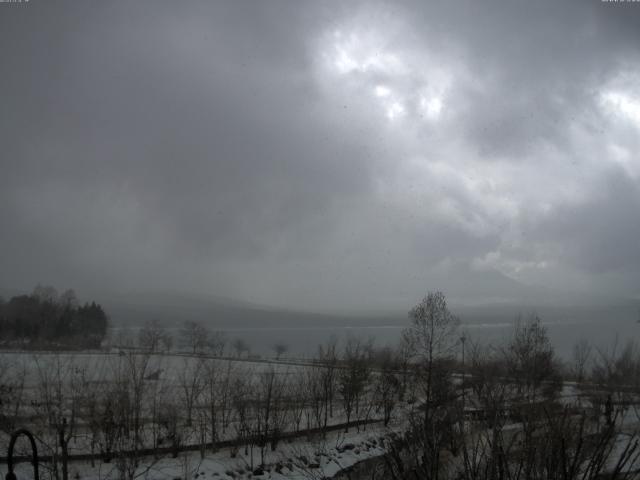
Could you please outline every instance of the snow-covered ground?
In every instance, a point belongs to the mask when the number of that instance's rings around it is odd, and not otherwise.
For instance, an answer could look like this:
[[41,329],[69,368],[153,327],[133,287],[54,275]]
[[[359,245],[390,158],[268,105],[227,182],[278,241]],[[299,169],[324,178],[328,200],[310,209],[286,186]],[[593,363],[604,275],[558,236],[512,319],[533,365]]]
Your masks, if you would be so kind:
[[[331,478],[340,471],[357,463],[384,454],[383,439],[390,433],[388,429],[380,426],[370,427],[359,432],[355,428],[349,433],[337,432],[329,433],[326,438],[298,439],[282,443],[275,452],[267,452],[264,469],[260,467],[260,451],[255,447],[247,452],[241,450],[233,459],[231,449],[222,449],[215,453],[207,452],[203,458],[199,452],[184,452],[179,454],[177,458],[164,458],[145,457],[141,459],[141,466],[136,469],[136,478],[152,480],[204,479],[236,480],[249,478],[278,480],[291,479],[297,480]],[[93,468],[88,461],[70,462],[69,477],[78,480],[110,480],[119,478],[119,473],[116,463],[97,463]],[[15,467],[18,478],[31,478],[32,466],[22,462]],[[0,474],[3,478],[6,473],[6,465],[0,465]],[[43,470],[40,478],[48,478]]]
[[[388,432],[378,424],[371,424],[359,431],[353,426],[347,435],[341,429],[328,433],[324,440],[318,437],[309,439],[304,436],[282,440],[275,452],[266,452],[264,472],[257,467],[261,464],[260,451],[256,446],[244,452],[244,447],[226,448],[213,453],[208,450],[203,457],[198,450],[180,452],[177,458],[170,458],[170,454],[142,458],[135,478],[157,479],[200,478],[239,479],[244,478],[329,478],[342,469],[370,457],[383,454],[381,438]],[[56,373],[81,377],[83,388],[96,390],[98,395],[122,368],[127,368],[127,356],[115,353],[3,352],[0,356],[0,364],[23,380],[19,406],[20,426],[30,428],[37,436],[44,435],[48,427],[32,415],[45,413],[39,405],[43,375],[56,382]],[[145,380],[148,396],[161,391],[164,399],[179,399],[181,376],[202,359],[178,355],[152,355],[145,367],[145,376],[159,372],[159,379],[155,381]],[[304,374],[309,366],[246,360],[206,359],[208,363],[223,372],[230,368],[234,370],[234,375],[253,379],[258,385],[260,375],[266,372],[273,372],[287,384]],[[69,479],[114,479],[122,477],[116,460],[106,464],[97,459],[92,467],[90,460],[71,460],[69,464]],[[69,454],[82,455],[90,452],[88,426],[81,422],[75,428],[69,444]],[[335,411],[328,425],[339,425],[347,420],[337,400]],[[218,441],[233,440],[237,434],[233,418],[225,433],[219,432]],[[194,428],[182,438],[181,445],[198,444],[199,438]],[[31,478],[31,466],[24,463],[18,465],[19,478]],[[158,434],[151,430],[156,425],[145,422],[143,436],[148,440]],[[307,414],[299,426],[303,429],[314,428],[314,421]],[[5,455],[8,439],[6,434],[0,437],[0,456]],[[42,445],[41,455],[51,455],[51,450]],[[7,465],[0,465],[0,474],[4,475]],[[45,470],[41,478],[49,478]],[[66,385],[69,378],[60,380]],[[45,444],[52,445],[52,437]],[[293,431],[293,425],[288,425],[289,431]]]
[[[259,449],[255,446],[250,450],[226,448],[216,452],[206,451],[203,457],[199,451],[180,452],[177,458],[167,456],[142,458],[135,474],[137,478],[153,480],[206,478],[239,480],[247,478],[280,479],[330,478],[340,471],[364,460],[384,454],[382,439],[391,432],[377,423],[362,431],[352,428],[348,435],[337,431],[328,433],[325,439],[300,437],[281,441],[276,452],[266,452],[264,469],[260,468],[261,461]],[[25,410],[33,409],[27,402],[37,397],[39,379],[43,373],[62,365],[65,371],[86,372],[89,382],[109,382],[109,378],[127,358],[117,353],[46,353],[2,352],[0,356],[0,364],[19,372],[24,380]],[[149,374],[159,372],[161,381],[166,386],[163,395],[176,396],[181,374],[202,359],[180,355],[152,355],[146,368]],[[267,371],[293,378],[302,374],[309,366],[281,363],[266,363],[262,361],[207,359],[223,370],[230,367],[237,368],[241,376],[257,376]],[[89,461],[70,461],[70,479],[107,480],[120,478],[121,474],[116,461],[106,463],[96,460],[93,467]],[[589,402],[588,393],[577,384],[566,381],[560,393],[560,400],[567,405],[588,408]],[[627,408],[619,419],[624,432],[638,431],[640,414],[633,408]],[[70,454],[88,453],[85,435],[77,435],[70,445]],[[626,437],[621,433],[610,461],[612,468],[623,451]],[[18,465],[19,478],[31,478],[31,466],[25,463]],[[338,410],[329,423],[335,425],[345,421],[344,413]],[[230,440],[236,432],[230,426],[226,436],[222,435],[218,440]],[[182,445],[198,443],[198,438],[185,437]],[[4,434],[0,442],[0,448],[4,450],[7,439]],[[4,476],[7,465],[0,465],[0,475]],[[41,478],[48,478],[47,472],[43,470]],[[511,424],[511,428],[518,429],[518,424]],[[78,433],[82,433],[82,427],[78,427]]]

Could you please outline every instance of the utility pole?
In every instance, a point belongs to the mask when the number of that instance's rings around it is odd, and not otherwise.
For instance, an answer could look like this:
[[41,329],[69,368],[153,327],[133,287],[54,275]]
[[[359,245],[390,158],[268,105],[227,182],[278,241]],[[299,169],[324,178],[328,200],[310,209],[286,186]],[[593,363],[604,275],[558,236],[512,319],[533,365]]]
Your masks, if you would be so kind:
[[465,350],[466,334],[463,332],[460,338],[462,354],[462,403],[463,415],[464,417],[465,399],[465,395],[466,391],[465,386],[466,371],[465,364]]

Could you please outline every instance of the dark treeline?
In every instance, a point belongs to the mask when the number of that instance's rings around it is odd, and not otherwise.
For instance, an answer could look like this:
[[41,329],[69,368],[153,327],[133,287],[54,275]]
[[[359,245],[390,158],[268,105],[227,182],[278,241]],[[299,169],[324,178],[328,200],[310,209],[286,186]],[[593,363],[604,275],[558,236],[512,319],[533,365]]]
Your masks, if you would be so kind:
[[59,346],[78,348],[96,348],[100,346],[107,332],[108,318],[102,307],[94,302],[80,305],[73,290],[67,290],[60,295],[54,287],[38,285],[31,294],[14,296],[6,302],[0,298],[0,336],[3,346],[17,346],[25,348],[35,348]]

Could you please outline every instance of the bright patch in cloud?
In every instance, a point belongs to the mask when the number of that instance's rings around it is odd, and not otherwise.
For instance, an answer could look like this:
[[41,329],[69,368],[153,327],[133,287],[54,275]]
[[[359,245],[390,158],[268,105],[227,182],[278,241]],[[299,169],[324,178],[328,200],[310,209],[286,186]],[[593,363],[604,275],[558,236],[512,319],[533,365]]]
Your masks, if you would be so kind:
[[413,119],[417,122],[422,118],[434,120],[440,117],[444,107],[443,98],[450,88],[453,76],[450,71],[442,66],[443,62],[434,54],[409,48],[402,49],[402,42],[398,42],[395,36],[387,30],[360,29],[356,27],[347,34],[347,29],[333,30],[321,38],[320,55],[324,64],[323,73],[329,80],[339,82],[339,92],[344,92],[345,88],[353,90],[352,95],[362,95],[362,92],[374,92],[366,101],[374,101],[388,120],[396,120],[400,118]]
[[426,98],[422,97],[420,101],[420,106],[425,115],[431,119],[435,119],[439,117],[441,113],[443,108],[443,104],[442,100],[438,97]]
[[406,113],[406,111],[404,107],[401,103],[397,102],[393,102],[387,109],[387,117],[391,120],[393,120],[402,116]]
[[390,89],[387,87],[382,85],[378,85],[375,89],[375,95],[378,97],[388,97],[391,93]]
[[325,57],[335,68],[341,74],[374,72],[400,74],[404,71],[402,64],[397,56],[390,52],[383,50],[379,40],[372,33],[352,33],[346,34],[337,29],[332,36],[332,45],[325,53]]
[[621,92],[607,92],[601,97],[605,106],[615,113],[623,116],[634,123],[638,127],[640,128],[640,98]]

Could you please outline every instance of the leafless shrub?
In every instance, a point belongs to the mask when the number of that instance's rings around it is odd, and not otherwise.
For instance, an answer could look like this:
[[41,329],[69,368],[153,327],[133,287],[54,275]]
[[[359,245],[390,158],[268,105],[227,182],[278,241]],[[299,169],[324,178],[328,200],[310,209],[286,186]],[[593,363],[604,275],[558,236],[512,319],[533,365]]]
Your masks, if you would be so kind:
[[280,359],[281,356],[285,354],[289,351],[289,347],[286,343],[279,342],[275,344],[274,343],[273,348],[272,348],[276,356],[276,359]]
[[589,365],[592,359],[593,348],[589,342],[585,339],[582,339],[573,346],[572,353],[570,372],[573,377],[576,381],[581,382],[585,379],[585,376],[589,370]]
[[153,320],[146,323],[138,332],[138,343],[140,347],[152,353],[159,352],[162,348],[166,351],[171,350],[173,343],[173,339],[164,327],[163,328],[157,320]]
[[346,421],[345,432],[348,432],[349,424],[355,415],[357,419],[362,407],[362,402],[369,380],[371,372],[370,358],[371,344],[366,343],[359,339],[352,337],[347,340],[345,346],[342,361],[342,367],[339,372],[338,377],[338,387],[342,402],[343,409],[346,416]]
[[210,333],[208,329],[200,323],[195,321],[185,321],[180,331],[180,335],[183,343],[189,350],[192,354],[203,353],[210,345]]

